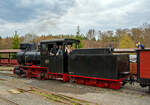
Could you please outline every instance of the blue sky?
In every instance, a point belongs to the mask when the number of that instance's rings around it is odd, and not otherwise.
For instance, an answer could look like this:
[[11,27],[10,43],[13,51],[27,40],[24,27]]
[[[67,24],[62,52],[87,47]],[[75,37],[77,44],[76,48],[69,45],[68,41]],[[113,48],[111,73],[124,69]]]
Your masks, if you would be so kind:
[[75,34],[77,25],[79,24],[81,29],[81,33],[85,33],[89,30],[87,29],[93,28],[97,30],[114,30],[120,28],[127,28],[138,27],[144,23],[146,22],[150,23],[150,0],[0,0],[0,36],[6,37],[7,36],[12,36],[15,30],[17,30],[20,35],[23,35],[27,33],[32,33],[40,35],[41,34]]

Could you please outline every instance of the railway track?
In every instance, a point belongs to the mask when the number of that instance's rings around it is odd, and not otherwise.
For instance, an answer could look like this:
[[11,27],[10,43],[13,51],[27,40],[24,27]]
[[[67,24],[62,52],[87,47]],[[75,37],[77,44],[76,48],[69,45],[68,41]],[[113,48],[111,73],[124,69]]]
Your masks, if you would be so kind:
[[19,104],[13,101],[8,99],[1,96],[0,95],[0,100],[4,101],[8,104],[13,105],[19,105]]
[[[124,90],[121,89],[120,91],[114,91],[119,93],[121,92],[121,93],[126,93],[126,94],[139,94],[139,92],[142,92],[144,94],[143,92],[147,91],[147,88],[142,88],[138,86],[134,86],[134,87],[133,86],[127,86],[122,88],[124,88]],[[3,72],[0,72],[0,75],[9,76],[9,77],[13,77],[16,78],[16,76],[14,76],[14,74],[10,74],[10,73],[3,73]],[[6,79],[2,79],[2,80],[6,80]],[[17,77],[17,78],[20,78],[20,77]],[[1,79],[0,80],[1,80]],[[128,90],[128,91],[127,91]],[[147,93],[147,92],[146,92]]]
[[[6,73],[1,73],[0,71],[0,75],[11,77],[15,77],[13,78],[13,81],[5,79],[6,78],[1,78],[0,80],[2,84],[3,82],[3,84],[8,86],[9,87],[15,88],[15,89],[21,93],[23,93],[27,92],[31,94],[35,94],[41,97],[42,97],[47,100],[58,104],[77,105],[89,105],[87,104],[94,105],[99,105],[96,103],[92,102],[83,100],[76,98],[71,97],[61,94],[57,94],[53,92],[42,89],[41,88],[29,85],[30,84],[22,83],[24,82],[18,79],[20,78],[15,78],[16,77],[12,74]],[[6,101],[12,105],[20,105],[12,101],[0,96],[0,99],[4,101]],[[19,84],[23,86],[22,87],[23,87],[27,87],[28,89],[21,88],[21,87],[21,86],[18,86],[14,84]],[[14,80],[15,79],[15,82]]]
[[[7,78],[2,78],[1,77],[0,81],[6,81],[10,83],[6,84],[10,87],[14,87],[15,88],[22,93],[29,92],[27,93],[35,94],[51,102],[53,102],[59,104],[77,105],[86,105],[86,104],[92,105],[96,105],[98,104],[93,102],[77,99],[79,98],[75,98],[64,95],[66,94],[61,94],[53,92],[50,90],[42,86],[40,86],[44,84],[38,85],[37,85],[30,83],[32,80],[34,81],[34,79],[31,79],[17,78],[12,74],[2,72],[4,73],[1,73],[0,71],[0,78],[3,74],[3,76]],[[133,96],[143,97],[147,96],[147,89],[140,88],[136,83],[135,85],[137,85],[136,87],[134,86],[128,85],[117,91],[100,88],[92,87],[87,87],[87,89],[89,89],[93,91],[98,93],[100,92],[105,93],[110,92],[112,94],[120,94],[122,96],[126,95]],[[16,84],[18,84],[23,83],[23,85],[21,86],[25,86],[29,88],[27,90],[22,88],[22,87],[18,87],[13,85]],[[6,79],[8,78],[6,77],[11,77],[12,80],[16,80],[14,81],[10,81]],[[35,80],[39,82],[36,83],[41,83],[41,81]],[[27,82],[28,80],[29,82],[29,83]],[[86,89],[84,86],[83,87]],[[23,82],[24,80],[24,84]],[[46,83],[48,83],[47,81]],[[82,88],[82,85],[81,86]]]
[[13,77],[15,77],[13,74],[0,72],[0,75],[8,76]]

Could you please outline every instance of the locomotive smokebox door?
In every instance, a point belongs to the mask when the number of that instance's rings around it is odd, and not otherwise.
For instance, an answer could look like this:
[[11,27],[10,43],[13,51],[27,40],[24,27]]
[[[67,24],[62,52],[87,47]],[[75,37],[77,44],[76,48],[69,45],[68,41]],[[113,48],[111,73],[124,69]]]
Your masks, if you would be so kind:
[[150,59],[150,50],[146,49],[144,50],[137,50],[137,75],[138,81],[142,87],[144,87],[149,86],[150,88],[150,63],[149,65]]

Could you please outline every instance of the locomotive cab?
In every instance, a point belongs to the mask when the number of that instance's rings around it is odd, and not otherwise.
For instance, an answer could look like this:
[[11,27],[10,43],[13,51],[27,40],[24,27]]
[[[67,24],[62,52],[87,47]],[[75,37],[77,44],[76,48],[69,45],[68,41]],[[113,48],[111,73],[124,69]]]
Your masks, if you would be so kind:
[[49,72],[61,74],[59,73],[67,73],[68,71],[67,66],[68,62],[67,60],[68,52],[67,54],[68,46],[71,46],[72,47],[74,43],[77,48],[80,42],[79,40],[71,39],[58,39],[60,40],[56,39],[58,40],[45,40],[40,42],[40,46],[41,50],[40,48],[41,58],[41,66],[43,67],[47,67],[49,68]]

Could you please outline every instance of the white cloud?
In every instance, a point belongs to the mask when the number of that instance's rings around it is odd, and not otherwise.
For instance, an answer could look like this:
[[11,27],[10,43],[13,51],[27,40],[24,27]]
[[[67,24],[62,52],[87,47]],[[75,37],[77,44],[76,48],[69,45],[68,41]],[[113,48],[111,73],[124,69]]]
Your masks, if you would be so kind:
[[[79,0],[75,0],[74,5],[70,5],[69,0],[19,0],[18,6],[22,7],[26,8],[25,7],[42,4],[46,6],[51,5],[53,6],[53,11],[51,10],[41,10],[37,8],[38,14],[36,18],[26,21],[26,23],[22,22],[7,22],[1,19],[0,20],[0,35],[8,35],[12,34],[15,30],[18,30],[22,34],[30,32],[38,34],[68,34],[75,34],[77,24],[78,25],[79,24],[81,28],[81,32],[86,33],[89,28],[93,28],[97,30],[113,30],[119,28],[129,28],[141,25],[142,23],[150,21],[148,17],[150,17],[150,1],[148,0],[135,0],[137,1],[129,0]],[[65,10],[61,13],[56,13],[61,10]],[[57,8],[58,6],[60,10],[56,12]],[[67,7],[70,6],[69,8]]]
[[[83,29],[83,30],[87,30],[88,28],[103,29],[101,30],[110,29],[123,28],[135,26],[136,25],[134,24],[139,25],[142,23],[138,24],[140,20],[136,21],[133,20],[135,19],[131,19],[128,17],[132,16],[135,18],[136,18],[140,15],[141,15],[140,9],[144,8],[144,4],[148,2],[144,1],[136,0],[138,1],[132,1],[132,2],[128,0],[127,1],[123,0],[106,0],[107,2],[101,0],[97,1],[99,0],[77,0],[77,5],[73,8],[69,10],[68,14],[66,14],[63,18],[64,23],[68,23],[69,26],[70,22],[72,24],[80,24]],[[144,16],[140,16],[140,19],[145,21],[144,18]],[[145,15],[150,15],[146,13],[145,13]],[[135,13],[134,16],[131,14]],[[132,21],[134,22],[131,22]]]
[[46,3],[51,4],[52,4],[57,0],[17,0],[16,6],[23,7],[27,7],[35,5],[48,4]]

